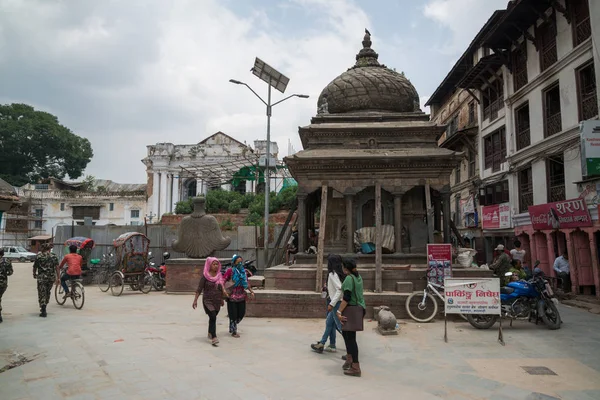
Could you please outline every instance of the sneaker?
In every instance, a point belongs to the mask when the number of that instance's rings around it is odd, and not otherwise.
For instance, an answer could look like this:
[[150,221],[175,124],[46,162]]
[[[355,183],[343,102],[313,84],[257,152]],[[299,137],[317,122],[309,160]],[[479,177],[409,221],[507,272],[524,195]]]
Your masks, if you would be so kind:
[[66,299],[70,297],[72,295],[69,293],[65,293],[65,296],[64,294],[63,299]]
[[333,353],[337,352],[336,346],[329,345],[325,350],[325,351]]
[[323,353],[324,349],[324,345],[322,343],[318,342],[319,343],[311,344],[311,349],[316,352],[320,354]]

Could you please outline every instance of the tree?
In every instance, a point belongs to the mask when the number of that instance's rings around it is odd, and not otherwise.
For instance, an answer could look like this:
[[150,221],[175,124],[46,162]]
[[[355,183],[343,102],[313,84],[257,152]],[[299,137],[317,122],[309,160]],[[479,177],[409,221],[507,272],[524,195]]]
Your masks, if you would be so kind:
[[60,124],[57,117],[46,112],[34,110],[31,106],[24,104],[12,104],[8,105],[0,105],[0,177],[17,186],[36,182],[41,179],[52,177],[63,179],[67,174],[71,180],[80,177],[93,156],[93,152],[89,140],[76,135],[68,128]]

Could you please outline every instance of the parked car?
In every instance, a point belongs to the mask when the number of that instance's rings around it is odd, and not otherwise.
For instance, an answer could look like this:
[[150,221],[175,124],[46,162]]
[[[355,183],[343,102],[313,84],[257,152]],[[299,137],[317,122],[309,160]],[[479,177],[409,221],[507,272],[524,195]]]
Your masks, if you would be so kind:
[[4,246],[4,256],[12,261],[17,261],[22,262],[31,261],[31,262],[35,261],[37,255],[34,253],[28,251],[24,248],[20,246]]

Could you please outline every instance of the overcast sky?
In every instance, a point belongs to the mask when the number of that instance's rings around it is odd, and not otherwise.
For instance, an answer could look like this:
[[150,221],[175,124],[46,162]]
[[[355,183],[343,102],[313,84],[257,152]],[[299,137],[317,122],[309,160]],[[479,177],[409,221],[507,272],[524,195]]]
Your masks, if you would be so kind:
[[307,124],[316,111],[316,102],[321,90],[338,75],[353,65],[355,54],[360,50],[365,27],[371,31],[374,49],[380,54],[379,60],[391,68],[404,72],[414,85],[424,103],[494,10],[505,8],[508,0],[79,0],[0,0],[0,103],[26,103],[56,115],[63,124],[91,141],[95,156],[85,173],[123,183],[145,183],[145,166],[139,161],[146,156],[146,145],[161,142],[191,145],[220,130],[250,144],[266,135],[265,107],[246,88],[228,83],[233,78],[247,82],[260,94],[266,96],[266,85],[250,73],[256,55],[288,76],[291,81],[285,94],[300,93],[311,95],[309,99],[294,98],[273,108],[272,140],[277,141],[282,155],[287,155],[288,138],[297,150],[302,149],[296,127]]

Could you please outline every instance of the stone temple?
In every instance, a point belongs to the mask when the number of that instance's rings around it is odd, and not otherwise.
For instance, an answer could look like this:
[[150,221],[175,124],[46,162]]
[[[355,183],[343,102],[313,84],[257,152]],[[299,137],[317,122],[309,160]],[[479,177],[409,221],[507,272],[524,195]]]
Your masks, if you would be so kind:
[[[298,129],[304,150],[283,159],[298,184],[298,239],[300,252],[296,255],[296,265],[268,268],[265,273],[265,285],[267,290],[309,292],[313,295],[323,279],[317,271],[317,255],[301,253],[309,247],[309,232],[320,225],[325,211],[324,245],[321,254],[325,259],[328,253],[354,254],[365,281],[365,291],[405,293],[422,288],[425,283],[426,245],[431,242],[450,241],[450,174],[464,155],[458,152],[438,147],[437,140],[446,128],[429,121],[429,116],[420,110],[418,93],[407,77],[379,63],[367,30],[354,65],[326,86],[319,97],[317,114],[308,125]],[[370,236],[376,247],[375,254],[357,254],[355,239],[357,231]],[[251,311],[255,316],[270,315],[261,311],[267,309],[269,298],[278,295],[274,292],[259,296]],[[322,301],[316,296],[316,315],[309,305],[295,311],[300,316],[322,316]],[[375,305],[391,305],[395,315],[405,304],[395,296]],[[379,225],[381,235],[374,233]]]

